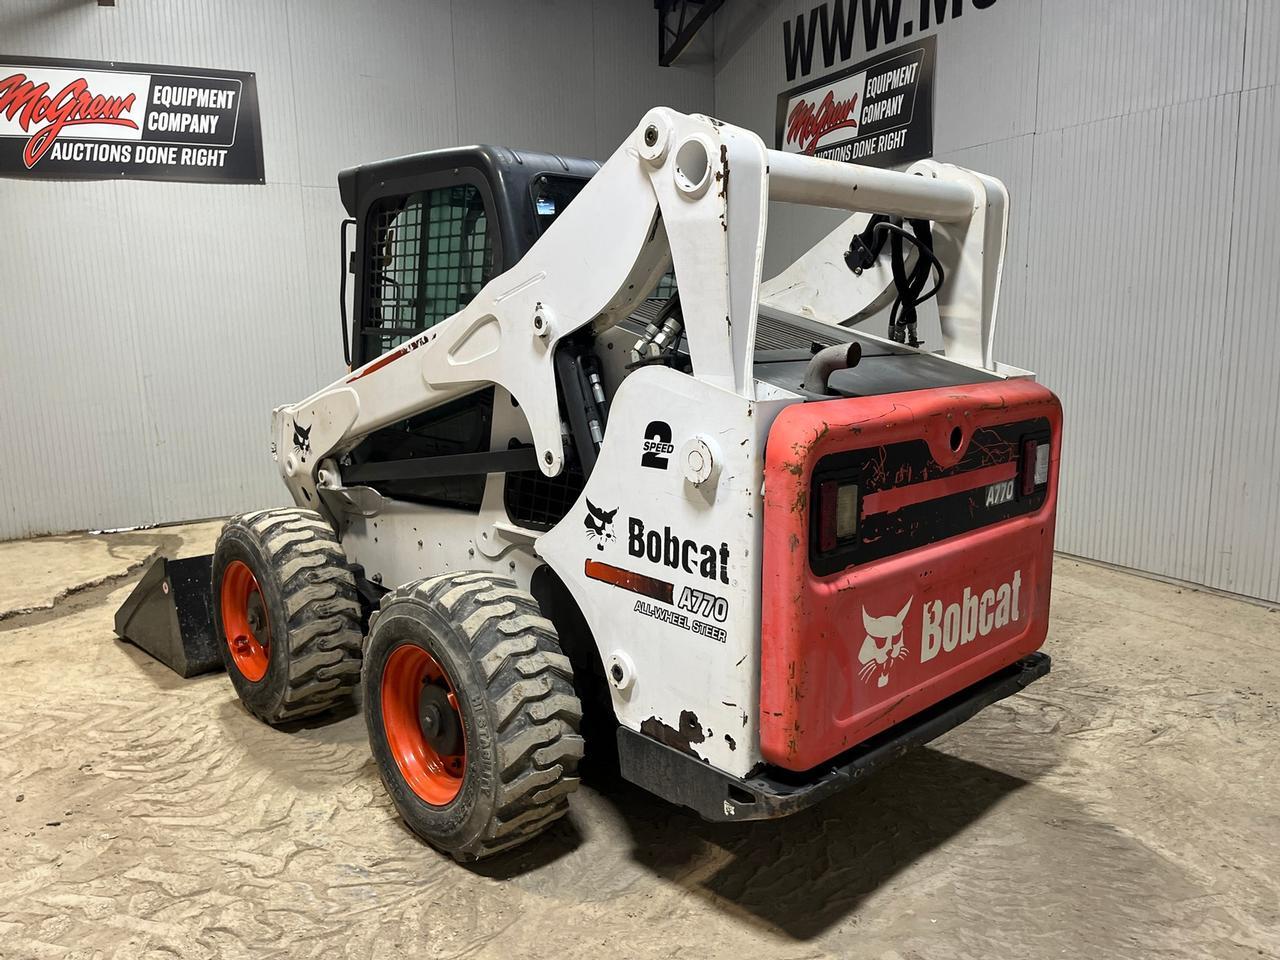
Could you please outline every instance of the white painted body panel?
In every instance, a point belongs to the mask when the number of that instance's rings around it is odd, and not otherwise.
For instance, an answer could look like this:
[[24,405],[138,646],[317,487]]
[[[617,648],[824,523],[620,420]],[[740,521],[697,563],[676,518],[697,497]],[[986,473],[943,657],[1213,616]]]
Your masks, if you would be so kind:
[[[648,720],[679,730],[684,711],[694,714],[707,739],[692,748],[719,769],[741,776],[758,762],[759,647],[763,461],[767,431],[778,411],[796,398],[752,401],[660,366],[639,369],[622,384],[614,401],[607,438],[583,496],[562,523],[539,539],[536,549],[569,587],[590,625],[604,661],[622,652],[634,663],[635,681],[627,691],[611,690],[618,721],[637,731]],[[665,533],[727,553],[726,577],[708,577],[635,555],[632,524],[642,524],[645,535]],[[673,583],[678,615],[686,615],[688,626],[660,622],[635,611],[645,598],[585,575],[586,561],[596,560]],[[639,466],[647,424],[657,419],[670,424],[675,452],[666,471]],[[680,450],[698,436],[706,439],[717,462],[716,476],[698,486],[689,481],[679,461]],[[677,604],[685,587],[728,601],[725,621],[680,610]],[[613,539],[589,539],[584,524],[587,499],[604,510],[619,509],[613,523]],[[694,631],[702,627],[724,630],[723,641]]]

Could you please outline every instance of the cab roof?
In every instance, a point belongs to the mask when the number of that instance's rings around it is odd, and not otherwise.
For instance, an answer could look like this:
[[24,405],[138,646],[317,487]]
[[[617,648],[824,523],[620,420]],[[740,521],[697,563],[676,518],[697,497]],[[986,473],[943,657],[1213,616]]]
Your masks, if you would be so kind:
[[359,199],[389,181],[404,180],[452,168],[469,167],[478,170],[513,207],[525,197],[530,181],[541,174],[589,179],[600,169],[601,163],[594,160],[481,144],[433,150],[371,162],[342,170],[338,176],[340,197],[349,217],[359,217]]

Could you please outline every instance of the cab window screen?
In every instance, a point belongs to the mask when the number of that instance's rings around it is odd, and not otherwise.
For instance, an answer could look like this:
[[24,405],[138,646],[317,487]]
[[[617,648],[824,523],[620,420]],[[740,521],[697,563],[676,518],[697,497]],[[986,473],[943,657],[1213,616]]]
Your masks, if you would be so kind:
[[469,303],[493,274],[493,243],[482,195],[475,185],[459,184],[381,201],[371,212],[369,228],[368,305],[362,324],[366,358],[386,351],[452,315]]

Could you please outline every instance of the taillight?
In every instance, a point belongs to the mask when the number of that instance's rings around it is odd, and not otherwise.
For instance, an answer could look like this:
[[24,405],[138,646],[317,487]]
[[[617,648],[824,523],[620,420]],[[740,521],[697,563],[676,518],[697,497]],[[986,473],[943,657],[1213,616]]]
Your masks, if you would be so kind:
[[859,489],[856,483],[833,480],[825,480],[817,483],[818,501],[818,550],[823,553],[834,551],[841,543],[855,538],[858,531]]
[[1023,440],[1021,463],[1021,495],[1025,497],[1031,495],[1038,489],[1048,484],[1051,446],[1047,438],[1028,438]]

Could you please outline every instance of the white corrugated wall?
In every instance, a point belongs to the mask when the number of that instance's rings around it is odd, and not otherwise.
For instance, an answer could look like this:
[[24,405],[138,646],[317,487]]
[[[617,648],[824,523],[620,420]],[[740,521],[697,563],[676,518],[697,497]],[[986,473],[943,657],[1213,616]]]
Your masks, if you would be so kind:
[[[963,14],[936,28],[935,157],[1001,176],[1011,191],[1010,241],[997,337],[999,358],[1034,370],[1063,400],[1066,416],[1058,543],[1064,551],[1263,599],[1280,602],[1280,274],[1280,199],[1277,188],[1280,124],[1280,5],[1270,0],[1074,0],[998,0],[983,10],[962,2]],[[716,110],[721,119],[750,126],[772,143],[776,94],[785,88],[782,21],[810,11],[819,0],[744,0],[726,7],[716,20]],[[768,265],[777,270],[820,232],[807,215],[773,206]],[[906,18],[930,0],[900,0]]]
[[261,186],[109,182],[43,182],[0,179],[0,452],[0,540],[53,531],[137,525],[219,515],[284,501],[284,490],[268,453],[270,410],[333,380],[343,369],[338,313],[339,269],[337,171],[347,165],[443,146],[482,142],[604,158],[654,103],[709,113],[714,99],[709,52],[671,70],[656,66],[655,14],[650,3],[581,0],[342,0],[122,0],[115,8],[53,0],[5,0],[0,6],[0,53],[251,70],[257,74],[267,183]]
[[[485,141],[604,157],[650,104],[714,112],[772,138],[775,97],[783,88],[782,21],[813,8],[818,0],[733,0],[715,19],[716,65],[655,66],[653,7],[628,0],[384,0],[363,4],[318,0],[123,3],[114,8],[39,0],[8,0],[0,10],[0,42],[5,53],[220,67],[257,72],[268,184],[262,187],[121,182],[55,183],[0,180],[6,256],[0,257],[0,537],[218,515],[283,499],[266,450],[270,406],[301,396],[340,373],[336,170],[349,164],[441,145]],[[999,175],[1012,190],[1011,240],[998,340],[1001,359],[1032,368],[1062,396],[1068,416],[1058,543],[1062,550],[1265,599],[1280,600],[1280,337],[1278,330],[1280,207],[1274,180],[1280,144],[1280,5],[1267,0],[1075,0],[1000,0],[937,27],[936,156]],[[810,213],[774,208],[767,261],[774,269],[820,228]]]

